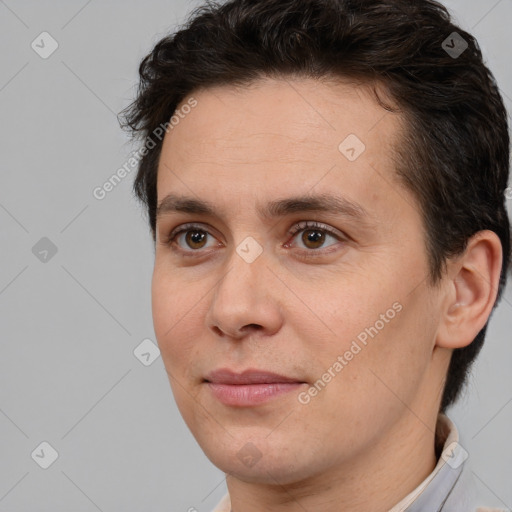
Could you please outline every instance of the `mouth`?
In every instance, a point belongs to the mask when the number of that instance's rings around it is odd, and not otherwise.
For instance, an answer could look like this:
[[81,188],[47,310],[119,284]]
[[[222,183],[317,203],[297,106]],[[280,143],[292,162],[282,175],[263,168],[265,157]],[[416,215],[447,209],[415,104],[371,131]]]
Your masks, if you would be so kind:
[[229,406],[248,407],[263,403],[296,390],[308,383],[299,379],[278,374],[262,370],[250,369],[246,370],[241,373],[237,373],[229,369],[225,368],[211,372],[203,381],[208,386],[214,397],[224,404]]

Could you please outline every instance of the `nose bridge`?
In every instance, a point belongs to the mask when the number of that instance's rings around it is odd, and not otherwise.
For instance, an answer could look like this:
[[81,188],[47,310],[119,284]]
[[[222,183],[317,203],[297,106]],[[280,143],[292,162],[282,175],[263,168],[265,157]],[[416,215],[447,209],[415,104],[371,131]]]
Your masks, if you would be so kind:
[[233,302],[232,311],[238,303],[241,310],[256,302],[261,295],[261,286],[266,280],[264,276],[266,268],[266,262],[263,256],[263,246],[252,237],[247,237],[235,247],[230,256],[228,264],[228,270],[224,276],[217,285],[215,294],[217,299]]
[[220,331],[236,336],[240,336],[243,328],[248,325],[271,330],[276,329],[280,322],[279,315],[278,301],[272,300],[269,295],[267,259],[264,253],[262,245],[252,237],[246,237],[238,245],[234,247],[227,263],[227,271],[215,286],[207,319],[210,328],[217,327]]

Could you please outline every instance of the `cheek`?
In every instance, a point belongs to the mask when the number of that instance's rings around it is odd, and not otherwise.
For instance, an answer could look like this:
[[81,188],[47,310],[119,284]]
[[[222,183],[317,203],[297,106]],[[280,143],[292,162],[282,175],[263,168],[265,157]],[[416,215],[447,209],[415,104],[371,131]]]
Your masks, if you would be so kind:
[[332,388],[339,386],[356,386],[361,393],[374,393],[378,378],[368,370],[371,370],[395,388],[400,389],[403,383],[419,381],[430,360],[433,338],[435,334],[435,324],[427,319],[435,317],[426,313],[427,301],[424,293],[419,290],[413,294],[400,288],[400,284],[369,279],[352,284],[345,278],[343,287],[332,284],[325,286],[315,294],[307,293],[309,303],[314,305],[316,316],[310,314],[297,321],[301,322],[306,353],[310,353],[315,364],[315,376],[321,377],[323,371],[343,375]]
[[198,377],[193,371],[195,361],[201,361],[200,347],[197,342],[199,325],[198,321],[192,322],[190,318],[198,318],[198,310],[201,305],[198,301],[202,295],[200,293],[197,299],[192,292],[183,293],[179,291],[180,287],[176,281],[169,277],[172,273],[162,272],[155,266],[152,283],[152,309],[154,329],[163,362],[176,404],[186,424],[191,428],[195,422],[194,418],[197,413],[194,396],[198,389],[192,385]]
[[180,292],[178,284],[165,272],[160,271],[156,264],[153,275],[151,292],[152,296],[152,314],[155,333],[161,353],[164,364],[168,373],[175,372],[182,374],[189,366],[189,362],[195,357],[194,352],[197,348],[197,342],[199,322],[191,322],[190,318],[198,318],[198,309],[202,305],[198,302],[202,296],[190,290],[186,293]]
[[333,276],[333,279],[325,280],[320,288],[303,290],[302,296],[307,297],[307,303],[311,309],[307,314],[301,316],[305,338],[313,342],[319,354],[325,354],[331,356],[341,354],[350,348],[352,341],[359,337],[362,341],[370,336],[365,332],[373,326],[388,309],[392,308],[393,302],[390,298],[388,293],[384,293],[381,287],[374,281],[354,277],[350,279],[345,276]]

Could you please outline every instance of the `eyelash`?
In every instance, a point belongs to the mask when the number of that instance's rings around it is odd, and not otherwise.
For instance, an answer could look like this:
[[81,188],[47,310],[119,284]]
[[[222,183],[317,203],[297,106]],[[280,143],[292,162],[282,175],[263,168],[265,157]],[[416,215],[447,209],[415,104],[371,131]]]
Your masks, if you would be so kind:
[[[314,221],[302,221],[295,225],[286,235],[294,237],[302,231],[314,229],[328,234],[341,241],[347,241],[347,237],[340,232],[331,228],[325,224]],[[194,230],[203,232],[212,235],[199,224],[184,224],[177,229],[172,231],[163,242],[167,247],[172,247],[176,238],[183,233]],[[301,249],[302,258],[315,258],[326,254],[325,250],[317,249],[309,249],[311,250]],[[204,256],[203,250],[185,250],[178,247],[172,249],[176,252],[181,254],[186,257],[197,257]],[[327,252],[332,252],[332,250],[328,250]]]

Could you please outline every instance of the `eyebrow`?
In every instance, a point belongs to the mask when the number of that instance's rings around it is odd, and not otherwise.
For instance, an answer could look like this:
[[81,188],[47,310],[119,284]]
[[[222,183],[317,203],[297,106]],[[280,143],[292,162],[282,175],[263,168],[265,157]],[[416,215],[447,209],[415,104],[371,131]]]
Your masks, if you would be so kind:
[[[298,196],[271,201],[263,205],[257,205],[257,212],[262,219],[271,219],[288,215],[299,212],[324,212],[336,214],[362,222],[366,222],[370,216],[363,206],[346,198],[328,194],[320,194],[318,195],[310,195]],[[158,218],[166,214],[181,212],[191,214],[198,214],[214,216],[218,215],[223,216],[225,212],[221,210],[217,212],[214,204],[205,200],[201,200],[193,197],[179,196],[171,193],[163,198],[157,207],[156,216]]]

